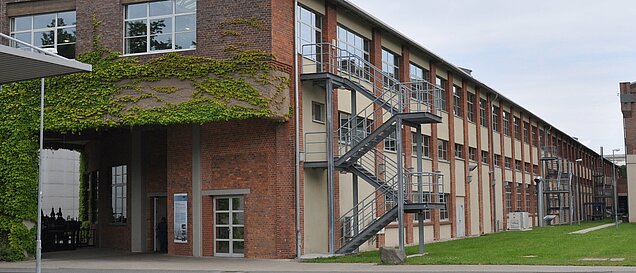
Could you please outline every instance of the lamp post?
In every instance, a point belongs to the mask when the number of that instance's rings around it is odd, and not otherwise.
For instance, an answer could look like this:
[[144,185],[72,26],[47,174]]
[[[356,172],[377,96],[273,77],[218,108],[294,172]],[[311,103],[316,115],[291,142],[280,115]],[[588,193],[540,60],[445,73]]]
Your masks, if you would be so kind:
[[612,149],[612,166],[613,180],[614,200],[614,204],[615,224],[617,231],[618,229],[618,205],[617,198],[616,177],[615,158],[615,152],[620,151],[620,149],[616,148],[617,149]]
[[578,158],[575,160],[576,176],[576,185],[577,183],[576,192],[577,199],[576,201],[577,221],[578,225],[580,225],[581,215],[580,202],[580,198],[581,194],[580,193],[581,189],[580,184],[580,167],[579,169],[580,164],[578,164],[584,160],[582,158]]

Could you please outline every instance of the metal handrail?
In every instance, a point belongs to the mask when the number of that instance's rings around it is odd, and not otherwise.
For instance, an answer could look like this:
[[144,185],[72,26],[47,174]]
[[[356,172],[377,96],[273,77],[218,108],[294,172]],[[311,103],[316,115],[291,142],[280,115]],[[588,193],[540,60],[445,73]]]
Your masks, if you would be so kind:
[[76,61],[64,57],[60,55],[53,53],[41,48],[32,45],[23,41],[19,40],[5,34],[1,33],[0,34],[0,38],[4,38],[14,43],[16,43],[24,46],[30,48],[28,49],[34,50],[39,53],[50,56],[62,59],[63,60],[72,61]]

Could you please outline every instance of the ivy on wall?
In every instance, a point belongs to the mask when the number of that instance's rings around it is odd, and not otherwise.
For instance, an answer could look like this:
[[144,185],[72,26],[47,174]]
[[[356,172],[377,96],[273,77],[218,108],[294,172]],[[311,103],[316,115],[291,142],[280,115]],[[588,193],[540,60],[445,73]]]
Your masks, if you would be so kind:
[[[183,124],[198,124],[217,121],[258,118],[269,118],[281,120],[288,118],[272,110],[281,102],[280,95],[289,89],[289,76],[280,76],[270,64],[271,54],[257,50],[236,52],[232,58],[224,60],[170,53],[141,61],[135,58],[120,58],[117,54],[96,46],[96,50],[82,55],[77,60],[93,65],[93,72],[48,78],[45,82],[45,130],[53,132],[70,133],[116,127],[156,124],[160,125]],[[5,84],[0,92],[0,205],[0,260],[18,260],[35,251],[36,227],[28,228],[26,222],[36,223],[38,164],[39,94],[40,80]],[[165,85],[171,82],[177,82],[192,88]],[[263,95],[263,89],[274,90],[275,94],[268,96]],[[179,92],[179,100],[165,99]],[[183,98],[183,91],[190,92]],[[81,181],[84,188],[87,181]]]

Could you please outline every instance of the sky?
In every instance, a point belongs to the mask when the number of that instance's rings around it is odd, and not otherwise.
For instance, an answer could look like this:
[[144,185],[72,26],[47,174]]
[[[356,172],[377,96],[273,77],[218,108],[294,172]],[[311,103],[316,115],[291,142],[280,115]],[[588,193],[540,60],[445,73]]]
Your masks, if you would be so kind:
[[636,0],[544,0],[538,1],[478,0],[348,0],[454,65],[471,69],[475,78],[569,135],[578,138],[580,142],[598,153],[602,145],[606,155],[616,148],[624,149],[622,117],[620,110],[619,91],[619,82],[636,81],[636,34],[634,30],[636,16]]

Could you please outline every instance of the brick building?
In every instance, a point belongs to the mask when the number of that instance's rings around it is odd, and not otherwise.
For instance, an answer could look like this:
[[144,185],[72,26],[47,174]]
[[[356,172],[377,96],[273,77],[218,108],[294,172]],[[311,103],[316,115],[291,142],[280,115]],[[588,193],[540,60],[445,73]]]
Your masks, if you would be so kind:
[[[636,171],[634,164],[636,161],[636,123],[633,116],[634,106],[636,102],[636,84],[633,82],[620,82],[620,89],[621,111],[623,116],[623,120],[625,143],[625,147],[626,179],[627,183],[625,188],[626,196],[636,196],[636,187],[635,183]],[[636,198],[627,198],[628,208],[629,211],[636,211]],[[636,221],[636,213],[629,214],[629,221],[632,222]]]
[[[143,252],[157,250],[155,226],[163,216],[168,220],[168,253],[174,255],[285,258],[314,253],[343,253],[386,245],[408,244],[475,235],[506,230],[510,212],[527,212],[530,227],[539,224],[539,214],[557,214],[557,222],[604,217],[613,204],[604,194],[613,169],[611,162],[470,75],[345,0],[309,0],[221,1],[172,0],[159,1],[125,0],[61,0],[32,1],[0,0],[0,31],[34,45],[52,49],[70,59],[93,49],[94,37],[101,35],[102,46],[121,54],[122,58],[134,57],[144,60],[167,52],[227,59],[229,46],[271,52],[279,74],[291,83],[281,96],[280,117],[192,124],[128,126],[88,131],[77,134],[49,132],[53,136],[64,135],[65,143],[86,154],[85,174],[99,246]],[[538,194],[535,180],[545,184],[543,194]],[[545,200],[542,210],[537,210],[539,200]],[[48,146],[61,145],[50,140]]]

